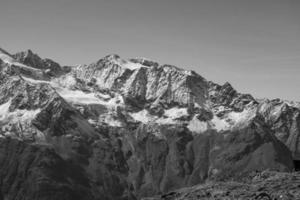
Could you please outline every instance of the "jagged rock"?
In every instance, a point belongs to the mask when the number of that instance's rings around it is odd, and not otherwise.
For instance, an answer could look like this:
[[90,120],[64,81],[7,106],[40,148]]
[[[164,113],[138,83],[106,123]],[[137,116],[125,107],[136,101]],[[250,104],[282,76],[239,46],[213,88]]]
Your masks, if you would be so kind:
[[17,53],[13,55],[12,56],[19,62],[32,67],[39,69],[44,70],[46,75],[51,76],[57,76],[63,73],[63,71],[60,65],[50,59],[44,59],[40,58],[37,54],[34,54],[31,50],[27,50],[27,51]]
[[213,113],[209,111],[202,108],[198,109],[194,112],[197,113],[196,117],[201,121],[208,121],[212,119],[213,117]]
[[132,62],[121,59],[118,55],[110,55],[100,60],[96,63],[86,66],[87,65],[80,66],[75,70],[76,77],[85,81],[95,80],[99,87],[112,89],[123,93],[127,97],[138,102],[153,101],[153,102],[157,100],[166,104],[171,104],[173,103],[186,105],[197,101],[200,105],[204,99],[204,92],[206,84],[202,77],[194,73],[191,74],[184,70],[179,69],[174,66],[166,65],[159,66],[155,65],[143,65],[143,62]]
[[37,69],[31,66],[26,65],[19,62],[13,57],[14,56],[1,49],[0,50],[0,59],[2,62],[2,64],[0,68],[1,71],[11,75],[22,74],[26,76],[31,77],[37,79],[46,79],[48,78],[43,70]]

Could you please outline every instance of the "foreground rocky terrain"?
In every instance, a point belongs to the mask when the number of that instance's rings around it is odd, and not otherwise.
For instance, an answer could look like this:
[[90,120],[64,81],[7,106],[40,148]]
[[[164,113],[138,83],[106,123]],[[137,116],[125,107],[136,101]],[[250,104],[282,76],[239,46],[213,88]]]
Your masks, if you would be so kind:
[[144,200],[192,200],[201,199],[206,200],[210,199],[221,200],[236,200],[240,199],[251,200],[256,199],[277,200],[281,200],[300,199],[300,173],[284,173],[276,172],[264,171],[260,173],[254,173],[250,176],[241,181],[233,180],[225,182],[211,182],[204,184],[195,186],[188,188],[183,188],[179,190],[170,192],[156,197],[150,198],[144,198]]
[[[240,191],[236,191],[235,197],[243,199],[252,194],[256,186],[265,184],[266,179],[243,180],[246,178],[266,170],[277,171],[268,175],[275,182],[277,176],[286,178],[287,186],[298,183],[298,174],[287,174],[278,172],[292,172],[300,166],[296,165],[300,159],[300,103],[280,100],[257,100],[249,94],[238,93],[229,83],[219,85],[207,80],[195,72],[181,69],[171,65],[161,65],[156,62],[144,59],[123,59],[116,55],[109,55],[89,65],[71,66],[62,66],[49,59],[43,59],[30,50],[13,55],[0,48],[0,193],[0,199],[29,199],[33,200],[70,199],[137,199],[148,198],[158,195],[163,198],[186,198],[180,195],[191,195],[191,199],[195,199],[199,188],[204,188],[203,192],[219,186],[223,192],[239,185]],[[183,187],[183,193],[174,192],[166,196],[162,195]],[[275,188],[270,187],[260,190],[268,192]],[[243,190],[251,191],[242,195]]]

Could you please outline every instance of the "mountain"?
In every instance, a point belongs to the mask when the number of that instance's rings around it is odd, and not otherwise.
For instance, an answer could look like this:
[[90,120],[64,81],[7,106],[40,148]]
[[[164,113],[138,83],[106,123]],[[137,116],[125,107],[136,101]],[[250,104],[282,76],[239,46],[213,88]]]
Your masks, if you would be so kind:
[[15,55],[12,55],[12,57],[21,63],[25,64],[25,65],[33,67],[33,68],[45,70],[45,73],[49,76],[58,76],[58,75],[63,73],[63,69],[62,68],[59,64],[55,62],[50,59],[44,59],[40,58],[37,54],[35,54],[30,50],[26,50],[28,51],[16,53]]
[[[50,59],[43,59],[30,50],[12,55],[0,48],[0,143],[1,141],[0,158],[1,166],[0,199],[108,199],[140,199],[166,193],[170,191],[211,181],[215,182],[241,179],[255,173],[267,170],[290,172],[294,170],[296,161],[300,159],[300,104],[277,99],[271,100],[266,99],[260,100],[248,94],[241,94],[228,83],[220,85],[206,79],[195,72],[141,58],[131,59],[124,59],[117,55],[109,55],[91,64],[75,66],[62,66]],[[37,184],[28,184],[29,181]]]

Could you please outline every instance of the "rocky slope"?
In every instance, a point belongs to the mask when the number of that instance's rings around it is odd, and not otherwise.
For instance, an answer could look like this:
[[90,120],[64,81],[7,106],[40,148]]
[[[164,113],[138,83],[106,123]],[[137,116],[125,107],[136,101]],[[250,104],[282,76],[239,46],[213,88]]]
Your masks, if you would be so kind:
[[234,180],[226,182],[217,182],[219,183],[212,182],[188,188],[183,188],[179,190],[170,192],[156,197],[150,198],[143,198],[143,200],[188,200],[201,199],[205,200],[214,199],[218,200],[245,199],[256,199],[273,200],[278,199],[283,200],[300,199],[300,173],[283,173],[264,171],[260,173],[253,173],[243,180]]
[[[293,160],[300,160],[300,108],[298,103],[279,100],[258,100],[248,94],[240,94],[228,83],[221,85],[209,81],[192,71],[183,70],[171,65],[161,65],[156,62],[145,59],[123,59],[116,55],[109,55],[92,64],[69,67],[64,67],[49,59],[42,59],[30,50],[12,55],[0,49],[0,141],[3,147],[0,151],[0,161],[3,165],[0,188],[2,199],[79,199],[139,199],[165,193],[172,190],[211,181],[224,181],[247,176],[255,171],[271,170],[280,171],[293,171],[294,167]],[[35,186],[25,184],[29,181],[39,183]]]
[[89,187],[89,182],[83,170],[77,166],[63,159],[52,150],[44,146],[36,144],[32,145],[13,139],[0,139],[0,181],[1,179],[0,186],[1,188],[0,199],[42,199],[40,200],[57,199],[71,200],[78,199],[93,199]]

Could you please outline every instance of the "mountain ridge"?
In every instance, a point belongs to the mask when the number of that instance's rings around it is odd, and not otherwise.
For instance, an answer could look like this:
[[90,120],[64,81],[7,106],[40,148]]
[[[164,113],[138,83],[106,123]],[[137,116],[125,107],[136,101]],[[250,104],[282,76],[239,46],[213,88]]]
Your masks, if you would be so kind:
[[[277,99],[271,100],[257,100],[249,94],[241,94],[228,82],[222,85],[207,80],[196,72],[182,69],[171,65],[161,65],[154,61],[143,59],[123,59],[117,55],[108,55],[91,64],[75,66],[61,66],[53,60],[41,58],[36,54],[29,50],[24,52],[0,57],[0,139],[6,143],[7,139],[19,140],[29,146],[37,144],[50,148],[63,162],[63,168],[70,165],[80,170],[80,176],[86,180],[76,179],[73,186],[68,185],[72,190],[79,186],[87,195],[79,199],[141,199],[184,187],[191,186],[211,180],[217,181],[246,176],[252,172],[265,170],[292,171],[294,167],[293,160],[300,160],[300,108],[298,104]],[[16,144],[9,142],[7,149],[13,148]],[[46,176],[59,182],[55,176]],[[60,194],[55,191],[51,191],[55,197]],[[53,199],[45,194],[44,199]],[[34,190],[36,194],[44,190]],[[64,188],[58,189],[65,194]],[[10,195],[6,190],[5,196]]]

